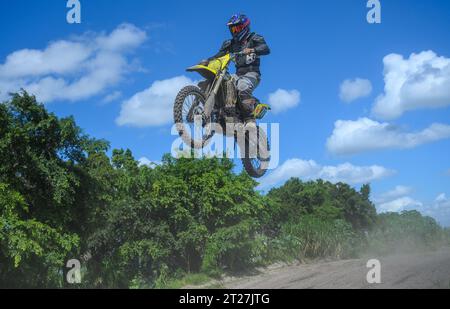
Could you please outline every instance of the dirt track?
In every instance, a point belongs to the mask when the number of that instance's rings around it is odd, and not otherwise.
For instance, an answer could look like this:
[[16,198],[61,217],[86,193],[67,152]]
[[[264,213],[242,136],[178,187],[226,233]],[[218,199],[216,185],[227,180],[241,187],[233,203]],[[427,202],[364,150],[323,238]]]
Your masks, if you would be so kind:
[[450,289],[450,247],[434,252],[409,255],[398,255],[386,257],[376,257],[381,263],[381,284],[368,284],[366,278],[369,269],[365,266],[369,259],[349,260],[282,267],[282,268],[266,270],[254,276],[231,280],[225,284],[225,288],[236,289],[282,289],[335,288],[339,289],[348,288],[352,289],[371,288],[406,288],[410,289],[423,288],[439,288]]

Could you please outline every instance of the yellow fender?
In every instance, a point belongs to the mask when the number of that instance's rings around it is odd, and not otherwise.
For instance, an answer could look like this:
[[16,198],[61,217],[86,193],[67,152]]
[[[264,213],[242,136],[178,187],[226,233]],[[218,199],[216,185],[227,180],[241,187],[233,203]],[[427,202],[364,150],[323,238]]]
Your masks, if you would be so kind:
[[231,60],[231,58],[230,54],[228,54],[224,56],[213,60],[209,62],[208,66],[200,65],[196,65],[188,68],[187,71],[190,72],[197,72],[205,78],[208,79],[214,79],[219,73],[221,71],[226,68]]
[[210,68],[206,66],[200,65],[197,65],[190,67],[186,70],[189,72],[197,72],[206,79],[214,79],[216,76],[217,75],[217,71],[213,70]]

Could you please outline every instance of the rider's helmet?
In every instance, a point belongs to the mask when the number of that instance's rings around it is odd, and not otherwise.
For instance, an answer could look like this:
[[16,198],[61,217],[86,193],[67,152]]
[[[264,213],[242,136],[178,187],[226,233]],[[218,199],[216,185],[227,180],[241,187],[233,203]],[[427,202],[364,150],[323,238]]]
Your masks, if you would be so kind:
[[227,24],[231,33],[233,37],[239,41],[241,41],[247,38],[250,33],[250,26],[251,22],[249,18],[245,15],[241,14],[236,14],[232,16]]

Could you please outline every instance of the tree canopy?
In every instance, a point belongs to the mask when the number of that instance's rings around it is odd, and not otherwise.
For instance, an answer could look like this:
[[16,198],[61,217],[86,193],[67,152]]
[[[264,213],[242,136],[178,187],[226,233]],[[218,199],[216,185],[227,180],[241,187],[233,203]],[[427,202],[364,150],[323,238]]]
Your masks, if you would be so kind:
[[[433,219],[423,217],[418,213],[390,214],[378,215],[370,199],[370,185],[365,185],[358,191],[346,184],[319,181],[303,182],[298,179],[292,179],[265,195],[257,191],[257,183],[245,173],[235,174],[232,160],[215,158],[193,159],[164,156],[160,165],[152,167],[139,164],[128,149],[109,150],[109,142],[88,137],[76,124],[72,117],[59,118],[37,102],[34,96],[22,92],[12,96],[8,102],[0,104],[0,287],[68,287],[65,277],[67,260],[79,259],[83,267],[82,287],[165,287],[170,280],[187,274],[201,272],[213,277],[229,270],[233,272],[287,258],[343,257],[352,256],[357,248],[372,244],[384,250],[395,245],[392,239],[399,235],[408,237],[410,243],[432,243],[441,238],[443,231]],[[367,238],[368,232],[383,240],[383,247]]]

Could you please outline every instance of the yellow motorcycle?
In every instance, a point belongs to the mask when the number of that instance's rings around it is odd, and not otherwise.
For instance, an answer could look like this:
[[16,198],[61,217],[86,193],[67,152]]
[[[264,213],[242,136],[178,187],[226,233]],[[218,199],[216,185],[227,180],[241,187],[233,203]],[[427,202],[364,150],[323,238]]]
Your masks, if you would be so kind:
[[[229,65],[240,54],[228,54],[222,57],[210,61],[208,65],[199,64],[188,68],[187,72],[197,72],[205,79],[196,86],[187,86],[180,91],[176,98],[174,106],[174,120],[179,133],[185,143],[195,149],[200,149],[206,147],[216,133],[220,133],[234,137],[239,147],[244,168],[251,177],[259,178],[265,175],[270,163],[270,147],[266,132],[257,125],[246,125],[240,107],[241,103],[236,88],[236,77],[229,73]],[[260,103],[255,107],[254,117],[259,120],[263,118],[270,109],[269,105]],[[196,134],[192,134],[197,126],[203,128],[197,139]]]

